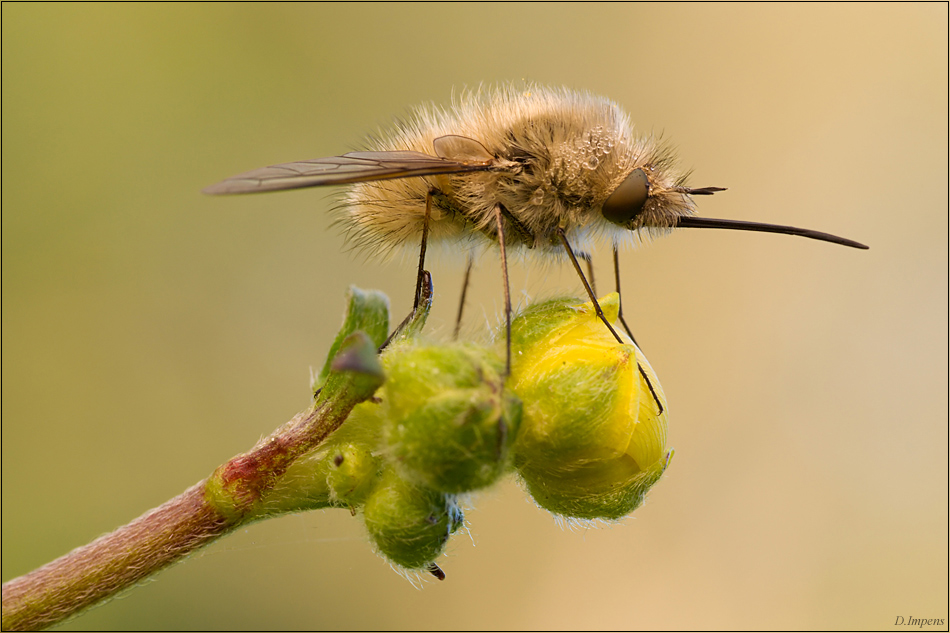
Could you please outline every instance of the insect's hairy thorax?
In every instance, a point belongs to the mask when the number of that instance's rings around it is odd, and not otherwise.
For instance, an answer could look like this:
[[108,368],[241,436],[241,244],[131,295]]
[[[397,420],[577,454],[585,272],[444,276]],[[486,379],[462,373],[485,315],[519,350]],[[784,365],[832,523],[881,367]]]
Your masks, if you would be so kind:
[[600,210],[608,195],[631,170],[655,148],[634,138],[631,125],[621,110],[609,100],[566,91],[519,92],[510,90],[487,96],[467,95],[450,110],[422,108],[389,138],[378,140],[376,149],[389,151],[408,150],[433,154],[435,140],[447,134],[465,138],[484,148],[499,164],[492,170],[355,184],[342,204],[349,217],[343,222],[354,245],[368,245],[382,238],[387,244],[409,244],[420,234],[425,218],[425,200],[430,195],[430,239],[436,241],[480,236],[497,243],[496,207],[500,207],[506,240],[511,246],[560,251],[557,230],[562,229],[584,249],[593,235],[611,235],[619,229],[604,220]]
[[606,116],[587,116],[578,125],[576,121],[566,121],[557,111],[532,115],[511,123],[499,140],[489,151],[516,167],[491,174],[472,174],[454,178],[462,206],[472,205],[471,214],[482,218],[489,237],[494,235],[490,213],[496,203],[502,205],[506,222],[506,234],[511,234],[511,243],[529,246],[558,246],[556,231],[561,228],[577,231],[600,219],[598,209],[606,196],[610,177],[623,157],[622,134]]

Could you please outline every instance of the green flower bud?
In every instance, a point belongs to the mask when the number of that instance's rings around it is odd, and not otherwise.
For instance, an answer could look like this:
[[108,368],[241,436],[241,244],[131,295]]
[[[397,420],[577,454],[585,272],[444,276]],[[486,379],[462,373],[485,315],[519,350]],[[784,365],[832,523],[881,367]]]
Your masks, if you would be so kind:
[[504,389],[501,374],[502,362],[489,351],[462,345],[436,346],[410,345],[395,348],[385,356],[387,379],[383,393],[385,415],[383,452],[401,476],[412,482],[441,492],[461,493],[490,485],[507,471],[509,450],[520,425],[521,413],[520,401],[508,390]]
[[459,529],[463,522],[463,515],[452,496],[429,489],[416,486],[399,477],[392,469],[385,469],[379,482],[367,498],[363,511],[364,523],[379,552],[398,565],[411,569],[423,569],[441,554],[450,535]]
[[330,450],[325,458],[327,470],[327,482],[330,492],[330,499],[335,504],[355,508],[363,504],[377,482],[378,462],[368,447],[353,443],[347,443]]
[[[591,303],[581,304],[571,300],[556,300],[532,306],[513,321],[512,332],[514,364],[509,384],[524,403],[523,422],[515,449],[515,464],[536,502],[544,508],[567,517],[616,519],[628,514],[641,504],[647,491],[661,477],[673,452],[666,451],[667,407],[660,383],[642,352],[631,342],[620,345],[596,315]],[[599,302],[609,322],[617,321],[619,297],[615,292]]]

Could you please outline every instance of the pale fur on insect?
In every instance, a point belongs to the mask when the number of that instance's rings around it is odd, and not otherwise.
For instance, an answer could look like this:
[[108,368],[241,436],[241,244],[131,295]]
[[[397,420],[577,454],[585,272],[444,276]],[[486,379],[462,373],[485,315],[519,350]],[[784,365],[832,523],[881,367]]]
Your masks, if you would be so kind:
[[616,284],[619,292],[618,245],[652,232],[666,232],[674,227],[727,229],[791,234],[863,249],[867,246],[841,237],[797,227],[696,216],[692,197],[724,191],[719,187],[688,188],[685,174],[678,172],[670,150],[651,135],[637,136],[627,115],[611,100],[563,88],[532,87],[521,91],[509,85],[490,90],[463,93],[448,110],[422,106],[372,150],[264,167],[230,178],[203,190],[210,194],[239,194],[328,185],[349,185],[340,206],[350,243],[371,253],[389,252],[401,244],[420,244],[413,315],[419,307],[426,284],[425,255],[428,241],[456,240],[459,246],[499,243],[506,305],[506,329],[510,327],[511,312],[506,251],[532,251],[539,254],[564,253],[569,257],[603,323],[622,342],[603,314],[573,251],[588,252],[598,237],[613,244]]
[[[529,244],[519,232],[505,230],[506,244],[516,252],[527,246],[540,255],[564,254],[555,232],[562,227],[573,247],[588,253],[597,241],[605,240],[615,245],[629,243],[640,228],[662,231],[675,227],[677,217],[694,213],[692,198],[675,188],[684,186],[686,175],[677,171],[670,148],[651,135],[637,136],[629,117],[612,100],[563,88],[530,87],[526,90],[505,86],[492,90],[466,91],[456,98],[448,110],[433,105],[418,108],[387,135],[372,140],[369,149],[377,151],[409,150],[432,154],[434,140],[450,134],[476,140],[492,155],[504,159],[514,170],[486,171],[353,183],[339,205],[348,242],[358,249],[371,251],[405,245],[417,251],[425,217],[426,197],[431,190],[438,190],[431,203],[429,240],[460,243],[467,248],[495,240],[495,205],[502,203],[536,238]],[[649,174],[650,196],[634,227],[622,227],[605,219],[599,209],[630,172],[639,167]],[[532,169],[524,169],[518,160],[530,157]]]
[[502,235],[508,245],[550,254],[560,247],[573,259],[572,248],[590,249],[592,239],[605,238],[614,246],[651,232],[665,232],[674,227],[731,229],[796,235],[866,250],[865,245],[830,234],[788,226],[694,216],[693,197],[724,191],[719,187],[688,188],[685,174],[677,170],[670,149],[651,135],[637,136],[627,115],[612,101],[583,92],[535,86],[522,90],[509,86],[463,93],[449,109],[423,106],[387,136],[375,141],[375,150],[269,166],[229,178],[204,190],[208,194],[239,194],[328,185],[350,185],[342,200],[343,222],[352,244],[376,253],[423,237],[427,206],[429,215],[427,242],[449,239],[497,242]]

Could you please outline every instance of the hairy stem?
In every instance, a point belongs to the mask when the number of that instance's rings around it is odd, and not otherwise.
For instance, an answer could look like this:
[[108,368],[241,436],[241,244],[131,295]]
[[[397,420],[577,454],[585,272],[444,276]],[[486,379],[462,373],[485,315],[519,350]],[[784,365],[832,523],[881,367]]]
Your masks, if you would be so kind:
[[311,408],[297,416],[247,452],[233,458],[215,470],[212,476],[134,521],[27,574],[2,585],[2,630],[33,630],[49,627],[124,590],[247,522],[285,512],[329,506],[329,496],[320,493],[320,478],[277,487],[283,476],[300,458],[309,454],[343,423],[355,405],[371,397],[384,380],[376,354],[378,343],[359,330],[341,341],[324,385]]
[[108,598],[230,531],[234,526],[205,500],[205,480],[159,507],[145,514],[132,522],[29,573],[4,584],[2,590],[2,625],[4,630],[34,630],[49,627],[84,609]]

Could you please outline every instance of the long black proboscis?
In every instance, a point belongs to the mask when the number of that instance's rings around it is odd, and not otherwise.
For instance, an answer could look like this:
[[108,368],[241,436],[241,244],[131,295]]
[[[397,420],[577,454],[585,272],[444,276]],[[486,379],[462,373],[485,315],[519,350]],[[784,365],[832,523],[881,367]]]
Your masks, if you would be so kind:
[[687,216],[682,216],[677,219],[677,226],[687,228],[706,228],[740,230],[760,232],[768,232],[799,236],[860,249],[868,249],[869,247],[858,242],[826,233],[796,227],[755,222]]

